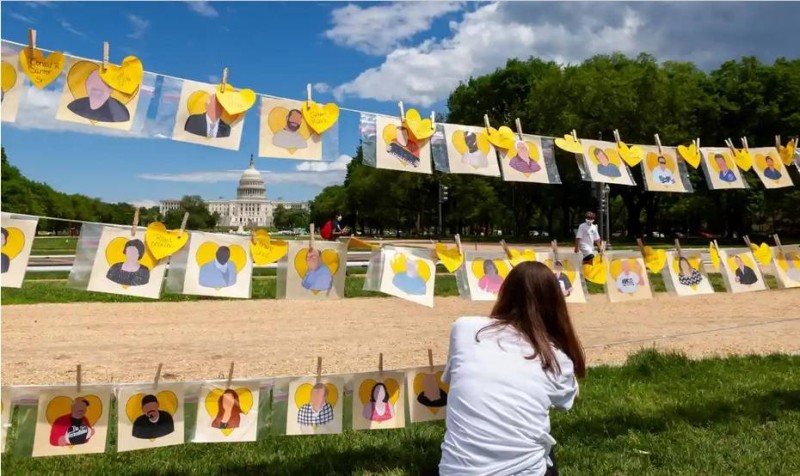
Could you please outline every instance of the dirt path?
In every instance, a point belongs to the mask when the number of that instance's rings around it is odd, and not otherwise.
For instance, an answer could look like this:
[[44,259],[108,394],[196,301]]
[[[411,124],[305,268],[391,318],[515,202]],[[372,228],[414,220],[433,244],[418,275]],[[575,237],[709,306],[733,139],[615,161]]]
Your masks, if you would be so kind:
[[[250,377],[305,374],[315,372],[317,356],[322,356],[325,373],[376,370],[378,354],[383,351],[386,369],[427,364],[427,349],[432,347],[437,364],[446,360],[450,322],[459,316],[487,314],[491,303],[473,303],[457,298],[437,298],[434,310],[393,298],[365,298],[323,303],[267,300],[185,302],[177,303],[91,303],[2,306],[2,384],[48,384],[73,382],[75,365],[82,363],[85,382],[126,382],[151,380],[158,362],[164,363],[164,379],[187,380],[218,377],[235,360],[237,377]],[[617,363],[641,347],[675,348],[694,356],[777,352],[800,353],[800,290],[782,290],[741,295],[719,294],[706,297],[682,298],[660,295],[653,300],[610,305],[603,296],[595,296],[589,305],[575,305],[571,309],[591,363]]]

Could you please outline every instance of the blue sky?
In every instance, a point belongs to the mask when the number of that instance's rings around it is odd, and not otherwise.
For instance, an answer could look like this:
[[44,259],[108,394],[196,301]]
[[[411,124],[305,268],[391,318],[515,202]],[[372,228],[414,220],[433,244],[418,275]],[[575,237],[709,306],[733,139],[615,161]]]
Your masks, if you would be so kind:
[[[432,108],[444,112],[447,95],[461,80],[491,71],[512,57],[536,56],[572,64],[595,54],[619,51],[633,55],[646,50],[660,59],[690,60],[709,70],[726,60],[752,54],[770,62],[777,56],[796,58],[800,32],[791,19],[800,18],[800,3],[702,3],[494,3],[434,2],[429,3],[213,2],[2,2],[2,39],[26,43],[29,26],[38,29],[38,46],[90,58],[100,58],[103,41],[109,41],[112,63],[132,53],[140,57],[146,70],[206,82],[218,81],[224,66],[230,69],[230,83],[272,95],[303,99],[307,82],[315,84],[314,98],[319,102],[335,101],[345,107],[396,115],[398,99],[410,106],[417,104],[425,116]],[[66,192],[86,194],[108,200],[151,204],[161,198],[177,198],[185,194],[197,194],[206,198],[233,197],[239,172],[257,150],[258,119],[255,108],[247,114],[240,152],[229,151],[161,139],[131,138],[60,130],[58,124],[43,129],[2,124],[2,142],[10,159],[27,176]],[[348,157],[342,157],[333,163],[319,164],[273,159],[258,159],[256,166],[265,173],[269,198],[312,199],[324,185],[341,182]],[[352,156],[358,143],[358,114],[342,112],[339,125],[339,153]]]

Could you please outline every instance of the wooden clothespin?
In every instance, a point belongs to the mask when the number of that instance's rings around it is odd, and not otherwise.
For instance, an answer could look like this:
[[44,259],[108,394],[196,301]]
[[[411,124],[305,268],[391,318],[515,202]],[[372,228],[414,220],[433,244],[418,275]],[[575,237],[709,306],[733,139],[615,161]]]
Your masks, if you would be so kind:
[[621,141],[620,136],[618,129],[614,129],[613,132],[614,139],[618,146]]
[[516,129],[518,136],[519,140],[523,141],[524,139],[521,125],[521,121],[518,117],[515,120]]
[[679,239],[676,238],[675,241],[675,245],[677,254],[679,259],[680,259],[683,257]]
[[383,353],[379,353],[379,362],[378,366],[379,370],[379,373],[383,374]]
[[81,393],[82,379],[82,368],[81,364],[78,364],[76,368],[76,379],[77,393],[79,394]]
[[317,363],[316,376],[318,380],[321,378],[322,368],[322,358],[323,357],[319,356],[317,358]]
[[553,252],[554,258],[554,265],[556,261],[560,261],[559,256],[557,241],[558,240],[552,240],[551,243],[551,247]]
[[700,146],[700,137],[696,138],[694,142],[695,144],[696,150],[697,148],[699,152]]
[[460,234],[457,234],[453,236],[457,247],[457,249],[460,255],[463,255],[463,251],[460,238]]
[[136,236],[136,231],[138,226],[139,220],[139,207],[135,207],[134,217],[133,218],[131,230],[131,236],[134,237]]
[[436,121],[435,115],[435,111],[432,110],[431,113],[430,117],[431,125],[431,129],[435,131],[436,127],[435,123]]
[[184,233],[186,226],[188,222],[189,214],[189,212],[185,212],[182,220],[178,236],[180,237]]
[[744,137],[740,138],[741,143],[745,151],[747,151],[749,154],[749,147],[747,137]]
[[401,123],[405,121],[405,111],[404,106],[402,101],[400,101],[399,100],[398,105],[400,112]]
[[308,83],[307,86],[307,107],[310,108],[312,103],[312,87],[311,83]]
[[506,240],[500,240],[499,244],[500,244],[507,257],[507,258],[511,259],[512,257],[510,249],[505,241]]
[[153,388],[154,390],[158,388],[158,385],[160,380],[162,369],[162,362],[158,364],[156,375],[155,373]]
[[781,145],[782,147],[781,136],[779,135],[775,135],[775,145],[776,149],[780,149]]
[[641,238],[637,238],[636,241],[637,244],[639,248],[640,252],[643,257],[645,257],[646,253],[645,252],[645,248],[643,240]]
[[226,388],[230,388],[231,386],[234,370],[234,362],[232,361],[230,365],[230,367],[227,379]]
[[599,251],[599,255],[601,259],[601,261],[604,261],[605,258],[604,255],[606,247],[606,241],[601,241],[601,244],[598,250]]
[[748,249],[751,249],[751,242],[748,235],[744,235],[743,238],[743,240]]
[[737,151],[733,143],[730,138],[726,138],[725,141],[726,146],[730,149],[731,153],[735,155]]
[[575,129],[574,128],[571,132],[571,134],[576,142],[578,141],[577,133]]
[[779,255],[785,259],[786,255],[784,254],[782,246],[781,241],[778,234],[773,234],[773,238],[777,247],[779,251]]
[[315,227],[313,223],[312,222],[309,226],[309,249],[314,249],[315,241]]
[[28,32],[29,34],[29,60],[33,58],[34,53],[36,50],[36,30],[30,27]]
[[431,348],[428,348],[428,355],[429,369],[432,373],[433,371],[434,366],[433,361],[433,352]]
[[654,136],[658,151],[659,154],[663,154],[662,144],[658,133],[657,132]]
[[106,40],[103,44],[103,51],[102,70],[104,71],[108,68],[110,52],[110,48],[109,44]]
[[486,134],[489,134],[491,128],[488,114],[484,114],[484,120],[486,132]]
[[720,250],[717,242],[717,240],[712,240],[712,242],[711,243],[717,252],[718,255]]
[[227,89],[228,79],[229,70],[226,66],[223,70],[221,81],[219,87],[219,92],[223,92]]

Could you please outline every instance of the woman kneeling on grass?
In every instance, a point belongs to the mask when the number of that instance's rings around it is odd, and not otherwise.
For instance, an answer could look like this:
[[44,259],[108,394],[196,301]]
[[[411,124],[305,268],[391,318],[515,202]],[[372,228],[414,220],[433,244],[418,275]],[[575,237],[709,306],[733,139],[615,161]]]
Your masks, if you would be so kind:
[[446,423],[447,430],[442,447],[442,457],[439,467],[441,475],[558,475],[551,449],[556,442],[550,435],[549,407],[569,410],[578,392],[576,377],[585,376],[585,357],[580,343],[573,328],[561,288],[552,271],[541,262],[523,262],[515,267],[505,279],[490,317],[462,317],[455,322],[451,330],[449,357],[443,380],[450,383]]

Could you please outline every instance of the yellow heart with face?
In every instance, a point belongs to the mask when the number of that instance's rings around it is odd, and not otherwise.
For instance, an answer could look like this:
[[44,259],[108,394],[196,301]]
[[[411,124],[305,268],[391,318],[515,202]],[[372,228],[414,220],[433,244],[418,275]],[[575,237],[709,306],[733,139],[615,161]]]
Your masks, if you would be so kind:
[[577,154],[584,154],[583,148],[579,141],[575,139],[572,135],[568,134],[561,138],[556,138],[554,142],[556,146],[565,151]]
[[250,243],[250,248],[252,257],[255,264],[260,265],[264,265],[276,262],[285,256],[288,251],[288,242],[284,240],[271,240],[268,234],[265,230],[258,230],[254,239]]
[[431,119],[422,119],[419,113],[416,109],[411,109],[406,112],[404,125],[414,138],[418,140],[425,140],[432,136],[435,131]]
[[[405,273],[407,261],[411,259],[404,254],[398,253],[390,264],[394,274]],[[422,260],[412,260],[417,266],[419,276],[424,282],[428,281],[431,275],[431,271],[427,263]]]
[[640,163],[644,158],[644,153],[643,149],[639,146],[634,146],[630,147],[622,141],[617,144],[617,151],[619,155],[628,165],[632,167]]
[[717,247],[712,244],[709,247],[710,260],[715,271],[720,269],[720,256]]
[[451,139],[454,147],[458,153],[463,155],[469,151],[469,149],[466,143],[466,134],[471,133],[475,134],[476,144],[479,150],[485,155],[489,153],[491,148],[489,137],[483,132],[476,132],[461,130],[456,130],[452,135]]
[[678,154],[690,165],[695,169],[699,166],[701,159],[700,153],[694,142],[687,147],[683,145],[679,145],[677,148]]
[[593,259],[592,263],[583,265],[583,272],[585,279],[596,284],[605,284],[607,280],[605,265],[602,259],[598,254]]
[[4,229],[8,234],[5,240],[5,245],[2,246],[2,253],[7,256],[10,260],[15,258],[22,250],[25,244],[25,237],[24,233],[21,229],[14,227],[4,227]]
[[145,241],[149,252],[158,260],[168,257],[180,250],[188,241],[190,233],[184,229],[183,233],[179,230],[167,230],[164,224],[159,222],[154,222],[148,225],[145,235]]
[[367,379],[363,381],[359,387],[359,391],[358,392],[361,403],[365,405],[370,402],[371,396],[374,388],[380,384],[383,384],[389,396],[389,400],[392,404],[396,404],[399,398],[400,388],[398,381],[392,378],[388,378],[380,382],[371,379]]
[[666,263],[666,252],[662,249],[654,249],[648,246],[644,246],[644,256],[645,264],[648,270],[653,273],[658,273],[662,270]]
[[313,389],[318,385],[322,385],[325,390],[325,401],[333,407],[335,406],[338,400],[339,394],[338,388],[332,383],[313,385],[309,383],[304,383],[297,388],[294,399],[297,408],[299,409],[303,406],[311,402],[311,397]]
[[[78,61],[71,66],[67,76],[67,83],[72,97],[76,99],[89,97],[86,84],[89,76],[97,72],[98,76],[102,74],[99,70],[101,69],[99,64],[88,61]],[[126,105],[133,100],[137,96],[138,90],[134,90],[133,93],[126,93],[109,86],[114,89],[109,96]]]
[[707,161],[711,168],[715,173],[719,173],[721,169],[719,164],[716,158],[718,155],[721,156],[725,164],[730,170],[734,171],[735,167],[732,159],[729,152],[715,152],[713,153],[708,153]]
[[736,261],[737,256],[741,259],[744,265],[751,268],[755,270],[756,265],[753,261],[748,253],[740,253],[742,254],[734,255],[730,255],[727,257],[726,264],[731,273],[736,273],[734,272],[738,269],[738,265]]
[[777,146],[778,152],[784,164],[787,166],[791,165],[795,152],[797,145],[797,139],[789,140],[785,147],[780,145]]
[[435,246],[436,255],[448,271],[448,272],[453,273],[460,268],[464,261],[464,257],[458,250],[457,246],[449,248],[444,243],[437,243]]
[[666,163],[665,166],[671,173],[676,174],[676,164],[671,155],[665,153],[660,155],[654,152],[648,152],[647,155],[646,162],[648,170],[652,171],[659,167],[659,157],[663,157]]
[[219,245],[215,242],[207,241],[200,245],[198,248],[195,256],[197,264],[201,267],[208,263],[212,262],[216,259],[217,251],[224,246],[228,248],[229,252],[229,261],[234,263],[237,273],[243,269],[247,260],[247,255],[245,249],[238,245]]
[[753,164],[753,159],[750,153],[745,149],[736,149],[734,155],[734,160],[739,168],[745,171],[749,171]]
[[496,260],[474,259],[471,268],[473,275],[480,280],[486,273],[485,271],[486,263],[490,263],[494,265],[498,275],[505,279],[510,270],[507,264],[504,260]]
[[[268,125],[273,134],[274,134],[286,127],[290,111],[281,106],[272,108],[268,116]],[[307,121],[303,118],[300,123],[297,133],[305,139],[307,139],[314,133],[310,127]],[[286,149],[289,153],[293,153],[298,149],[291,148]]]
[[[700,255],[688,255],[684,253],[683,256],[688,262],[693,269],[698,270],[702,262]],[[680,260],[677,256],[672,259],[672,267],[673,271],[677,274],[681,274]]]
[[800,253],[793,251],[789,251],[785,255],[779,253],[776,259],[777,265],[786,273],[789,269],[789,261],[792,261],[793,268],[800,269]]
[[[765,155],[763,154],[756,154],[754,161],[755,165],[759,171],[763,172],[766,171],[767,167],[771,165],[776,171],[781,172],[783,171],[783,167],[777,151],[772,151]],[[768,158],[771,163],[768,165]]]
[[763,243],[759,246],[752,244],[750,245],[754,256],[759,263],[763,266],[767,266],[771,263],[772,259],[772,252],[770,248],[766,243]]
[[[430,395],[425,395],[431,400],[436,400],[440,398],[440,390],[449,393],[450,385],[442,381],[443,370],[433,373],[427,373],[421,372],[416,375],[413,381],[413,389],[414,395],[419,395],[426,392]],[[434,415],[438,413],[441,408],[437,407],[425,407]]]
[[[203,90],[199,90],[192,92],[187,100],[186,106],[190,115],[205,114],[207,110],[207,105],[211,96],[213,95],[216,102],[222,107],[219,101],[218,94],[219,92],[217,87],[216,92],[210,92]],[[238,121],[244,117],[244,114],[229,114],[223,107],[220,119],[225,123],[232,126]]]
[[608,159],[610,163],[618,166],[621,165],[621,160],[615,148],[609,148],[603,149],[600,147],[591,146],[589,149],[589,159],[594,163],[599,165],[600,162],[597,156],[598,153],[604,153]]
[[0,88],[3,93],[7,92],[15,86],[17,81],[17,73],[13,65],[6,61],[0,61],[1,68],[1,75],[0,73],[1,83]]
[[[331,249],[323,250],[303,248],[295,255],[294,262],[294,266],[296,271],[301,278],[305,277],[309,270],[309,262],[314,265],[325,266],[330,273],[331,277],[335,276],[340,266],[340,258],[336,251]],[[311,290],[314,295],[318,294],[321,290]]]
[[104,69],[100,67],[100,77],[107,85],[113,89],[129,95],[135,93],[141,84],[144,72],[142,63],[136,56],[129,56],[123,59],[121,66],[110,64]]
[[[563,259],[558,260],[562,266],[562,273],[567,276],[567,277],[571,283],[574,283],[577,276],[575,265],[571,261]],[[553,259],[545,259],[544,264],[554,271],[555,269],[555,263]]]
[[[179,406],[179,400],[177,395],[171,391],[161,391],[154,395],[158,403],[158,409],[166,412],[174,416]],[[142,406],[142,399],[149,394],[143,393],[136,393],[129,398],[125,406],[126,415],[132,424],[138,418],[143,415]]]
[[513,148],[516,141],[516,135],[508,126],[501,126],[499,129],[489,128],[488,140],[496,147],[505,150],[509,150]]
[[612,279],[616,280],[623,271],[623,266],[628,266],[630,272],[639,275],[641,279],[640,281],[644,283],[644,271],[639,261],[634,258],[627,258],[623,259],[615,259],[611,261],[609,272],[611,275]]
[[231,115],[236,115],[244,113],[254,105],[256,100],[256,95],[254,91],[250,89],[235,90],[230,84],[226,84],[224,90],[217,86],[216,97],[219,103],[226,112]]
[[338,121],[339,113],[339,107],[333,103],[329,103],[322,105],[312,101],[310,105],[307,101],[302,104],[301,110],[304,120],[315,133],[321,134],[332,126]]
[[[128,252],[133,253],[138,253],[139,258],[138,263],[151,270],[156,266],[158,260],[146,247],[140,238],[134,237],[132,238],[118,237],[110,241],[106,249],[105,254],[106,260],[109,266],[126,261]],[[134,249],[129,251],[129,247]]]
[[55,396],[48,404],[45,412],[48,423],[51,424],[58,418],[72,413],[72,405],[82,400],[88,405],[85,409],[85,417],[91,426],[95,425],[102,415],[103,409],[103,405],[102,400],[98,396],[90,394],[76,397],[75,399],[65,396]]
[[536,255],[535,251],[530,249],[526,249],[521,251],[517,249],[513,248],[509,248],[509,260],[514,267],[523,262],[530,261],[536,261]]
[[57,79],[64,67],[65,63],[65,58],[62,52],[52,52],[46,58],[41,50],[34,50],[33,55],[29,57],[30,53],[30,48],[22,48],[19,53],[19,61],[21,69],[31,81],[33,85],[40,89],[43,88]]
[[[220,430],[225,436],[229,436],[238,426],[239,414],[243,414],[247,415],[253,407],[254,399],[252,392],[247,388],[228,389],[214,388],[207,395],[205,399],[205,408],[209,417],[213,420],[211,426],[216,428],[219,426],[214,424],[217,419],[224,420],[226,416],[232,417],[227,422],[236,422],[235,425],[231,425],[227,428],[220,428]],[[229,414],[225,415],[227,409]]]

